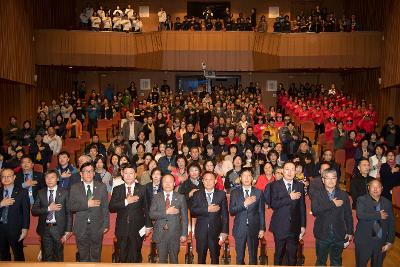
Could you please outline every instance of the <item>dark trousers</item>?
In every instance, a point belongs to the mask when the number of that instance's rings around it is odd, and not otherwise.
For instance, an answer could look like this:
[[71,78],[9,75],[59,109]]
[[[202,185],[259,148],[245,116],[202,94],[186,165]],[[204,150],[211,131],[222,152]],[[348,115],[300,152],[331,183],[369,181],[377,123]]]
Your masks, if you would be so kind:
[[335,241],[334,235],[333,231],[330,231],[327,239],[326,240],[316,239],[316,254],[317,258],[315,266],[326,266],[327,262],[328,254],[330,258],[330,265],[333,266],[341,266],[342,264],[342,254],[344,247],[344,240],[339,241]]
[[[209,250],[210,252],[211,264],[219,264],[220,248],[219,243],[218,245],[219,237],[214,238],[207,236],[206,237],[206,238],[202,237],[200,238],[196,238],[196,249],[198,256],[198,264],[204,264],[206,263],[207,251]],[[204,235],[208,235],[205,232]]]
[[122,236],[118,236],[117,239],[117,243],[119,250],[119,254],[120,252],[119,258],[121,263],[139,263],[142,261],[142,257],[141,253],[143,238],[137,233],[134,235]]
[[[286,265],[295,266],[297,261],[298,240],[298,236],[297,235],[293,235],[285,238],[280,238],[274,235],[275,248],[274,259],[274,265],[281,265],[285,264]],[[285,259],[283,258],[287,259],[287,263],[282,261]]]
[[159,257],[159,263],[168,263],[168,259],[169,259],[169,263],[178,264],[178,256],[180,248],[180,243],[179,236],[171,236],[167,234],[166,234],[157,245],[157,249]]
[[97,119],[90,119],[89,117],[88,126],[88,130],[90,134],[90,136],[93,136],[95,134],[95,130],[97,127]]
[[61,242],[62,234],[58,231],[57,227],[53,226],[50,227],[46,226],[41,236],[42,261],[47,262],[63,262],[64,260],[64,248],[62,243]]
[[319,125],[317,124],[315,124],[315,129],[317,134],[321,134],[324,133],[325,127],[324,129],[324,125],[323,123]]
[[76,241],[79,254],[80,258],[80,262],[100,262],[101,258],[103,235],[102,233],[99,233],[98,229],[92,229],[89,224],[85,233],[81,235],[76,235]]
[[0,260],[3,261],[11,261],[11,258],[10,247],[12,251],[14,256],[14,261],[25,261],[23,249],[23,241],[18,242],[19,236],[12,233],[11,234],[9,228],[11,227],[7,224],[0,224]]
[[361,244],[357,242],[355,243],[356,265],[358,267],[366,267],[368,263],[369,260],[371,260],[371,267],[380,267],[383,265],[383,261],[386,254],[381,252],[382,247],[381,242],[380,240],[372,240],[374,241],[363,243]]
[[249,265],[256,265],[257,263],[257,255],[259,242],[258,237],[258,235],[251,235],[250,232],[250,225],[247,226],[247,231],[246,236],[238,238],[236,236],[235,238],[236,260],[236,264],[239,265],[245,265],[244,261],[246,245],[247,242],[247,244],[249,256]]

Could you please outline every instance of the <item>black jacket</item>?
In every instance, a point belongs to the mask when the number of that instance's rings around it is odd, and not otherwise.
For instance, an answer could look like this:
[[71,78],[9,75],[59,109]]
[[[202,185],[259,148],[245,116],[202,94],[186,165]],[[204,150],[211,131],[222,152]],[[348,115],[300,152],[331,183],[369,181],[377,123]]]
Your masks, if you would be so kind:
[[284,180],[278,180],[278,181],[271,183],[271,207],[273,211],[270,224],[270,231],[279,238],[285,238],[293,235],[296,236],[300,235],[301,227],[306,227],[306,213],[304,185],[294,179],[292,183],[292,190],[301,193],[301,197],[295,201],[291,199],[287,191]]
[[139,199],[137,202],[129,204],[125,207],[125,201],[127,193],[126,190],[125,183],[118,186],[113,189],[113,193],[109,205],[109,209],[111,213],[117,213],[117,217],[116,221],[115,232],[116,236],[124,236],[131,235],[136,236],[137,232],[144,226],[148,227],[152,227],[151,221],[149,215],[149,206],[147,200],[145,187],[136,182],[132,194],[139,197]]
[[[150,182],[145,185],[146,193],[147,200],[149,208],[151,206],[151,202],[155,194],[153,192],[153,182]],[[160,180],[160,183],[158,187],[157,193],[163,192],[162,191],[162,185]]]
[[207,202],[205,189],[202,189],[194,193],[193,198],[192,205],[190,208],[191,216],[196,217],[195,236],[197,240],[202,239],[207,239],[208,235],[209,240],[213,240],[218,239],[220,233],[225,233],[229,234],[229,215],[228,210],[226,193],[224,191],[216,190],[215,188],[212,199],[212,204],[218,205],[221,209],[217,212],[213,213],[208,212],[208,202]]
[[[33,199],[36,199],[38,192],[38,191],[46,186],[44,180],[43,174],[39,172],[33,172],[33,180],[36,181],[37,181],[37,185],[32,187],[32,191]],[[22,170],[16,174],[15,185],[19,187],[23,188],[22,185],[25,181],[25,178]],[[27,190],[29,189],[27,188],[26,188]]]
[[[392,207],[392,203],[388,200],[383,197],[380,198],[379,202],[380,206],[380,210],[385,210],[389,216],[386,220],[382,220],[380,212],[375,210],[378,203],[368,194],[366,194],[358,198],[357,205],[357,216],[358,222],[356,227],[355,238],[355,244],[372,244],[377,242],[380,242],[382,246],[389,242],[393,244],[395,237],[395,219],[393,213]],[[375,221],[379,223],[382,230],[382,238],[379,240],[373,228]]]
[[[11,196],[15,200],[14,204],[9,206],[8,211],[8,229],[10,236],[19,237],[22,229],[29,229],[30,223],[30,203],[27,189],[23,189],[15,184]],[[0,203],[3,199],[4,191],[4,187],[3,186],[0,190]],[[0,219],[5,208],[6,207],[2,207],[0,210]]]
[[250,234],[253,236],[257,236],[260,230],[265,231],[265,205],[263,196],[262,191],[253,187],[251,189],[250,196],[256,196],[256,202],[250,205],[246,208],[244,205],[245,200],[242,186],[241,186],[231,191],[230,198],[229,212],[233,216],[235,216],[234,223],[232,231],[233,236],[236,238],[246,237],[248,227],[247,226],[247,220],[249,226]]
[[311,204],[311,208],[313,215],[315,219],[313,232],[316,239],[324,240],[328,240],[329,230],[332,224],[332,226],[336,242],[337,241],[344,240],[346,234],[353,235],[353,220],[351,207],[348,194],[338,188],[335,189],[334,197],[338,199],[343,200],[343,205],[337,208],[333,201],[330,200],[327,192],[324,187],[324,189],[314,193]]
[[[59,234],[63,235],[67,232],[72,232],[72,215],[69,210],[68,197],[69,199],[69,191],[63,188],[57,187],[57,191],[55,197],[55,204],[61,204],[62,206],[61,210],[55,212],[55,218]],[[38,224],[36,230],[39,235],[42,235],[46,226],[46,221],[48,213],[48,207],[50,204],[48,201],[47,192],[48,188],[46,187],[39,190],[37,197],[32,207],[32,216],[39,216]]]
[[358,171],[351,179],[350,184],[350,194],[352,198],[352,205],[353,209],[355,209],[357,204],[357,200],[360,196],[364,195],[368,192],[367,187],[368,183],[374,179],[374,178],[368,175],[367,177],[363,177]]

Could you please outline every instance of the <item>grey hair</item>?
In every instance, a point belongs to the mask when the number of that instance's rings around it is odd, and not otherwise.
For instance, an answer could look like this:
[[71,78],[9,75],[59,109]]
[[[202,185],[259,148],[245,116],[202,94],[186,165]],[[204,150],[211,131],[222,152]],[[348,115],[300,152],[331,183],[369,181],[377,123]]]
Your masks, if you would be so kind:
[[322,177],[324,178],[327,176],[325,175],[331,174],[335,175],[333,176],[337,178],[337,172],[336,170],[332,168],[329,168],[325,170],[322,172]]

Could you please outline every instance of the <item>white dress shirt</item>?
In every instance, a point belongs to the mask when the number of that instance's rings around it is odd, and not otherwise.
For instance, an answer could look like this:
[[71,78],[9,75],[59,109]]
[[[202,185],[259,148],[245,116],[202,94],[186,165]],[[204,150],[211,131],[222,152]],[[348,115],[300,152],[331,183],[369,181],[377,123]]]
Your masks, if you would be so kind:
[[164,195],[165,202],[167,198],[167,194],[169,194],[170,203],[172,203],[172,201],[173,191],[169,192],[167,192],[163,191]]

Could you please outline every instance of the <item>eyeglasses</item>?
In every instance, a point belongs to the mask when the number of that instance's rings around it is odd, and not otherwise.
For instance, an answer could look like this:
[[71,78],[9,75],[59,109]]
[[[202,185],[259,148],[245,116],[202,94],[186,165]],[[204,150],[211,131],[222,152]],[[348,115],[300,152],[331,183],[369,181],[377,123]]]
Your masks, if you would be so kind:
[[331,178],[323,178],[326,180],[337,180],[337,177],[333,177]]
[[82,172],[82,173],[87,174],[92,174],[95,172],[92,170],[85,170],[83,171]]

